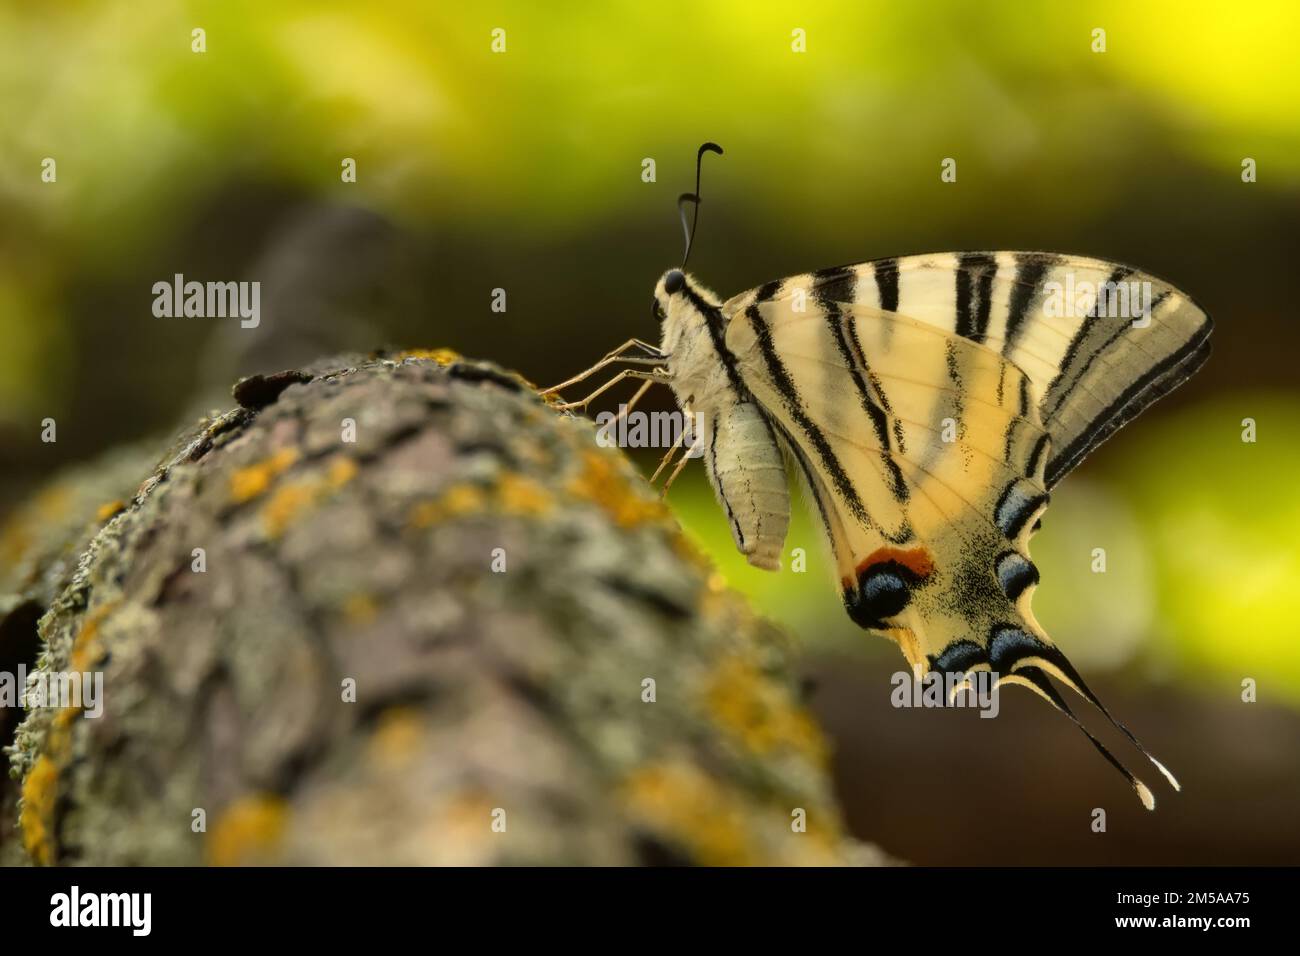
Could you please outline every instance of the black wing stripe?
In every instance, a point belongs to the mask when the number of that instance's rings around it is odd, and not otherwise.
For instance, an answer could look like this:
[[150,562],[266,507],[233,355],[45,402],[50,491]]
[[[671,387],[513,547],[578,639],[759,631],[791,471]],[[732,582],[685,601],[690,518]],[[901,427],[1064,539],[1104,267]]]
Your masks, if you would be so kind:
[[855,356],[845,335],[842,317],[832,302],[828,307],[826,319],[829,331],[849,372],[860,400],[861,406],[870,420],[881,450],[881,459],[890,475],[892,494],[897,501],[903,502],[908,499],[909,491],[901,469],[890,453],[890,436],[888,416],[875,402],[859,369],[866,368],[865,357]]
[[804,433],[816,451],[837,491],[855,517],[864,524],[874,527],[866,509],[850,479],[823,432],[808,416],[789,373],[774,346],[770,328],[756,305],[750,305],[745,314],[755,332],[756,340],[770,376],[791,417]]
[[[1057,367],[1057,374],[1048,385],[1045,394],[1053,393],[1061,382],[1070,372],[1078,353],[1084,346],[1093,330],[1093,326],[1089,319],[1094,317],[1102,302],[1102,296],[1098,294],[1092,312],[1081,320],[1079,327]],[[1124,266],[1118,266],[1111,273],[1107,281],[1113,287],[1126,279],[1134,271]]]
[[951,396],[952,417],[960,426],[959,437],[964,437],[965,431],[964,417],[965,417],[964,397],[960,367],[960,363],[954,343],[951,339],[945,342],[945,362],[948,378],[953,384],[955,389]]
[[1050,445],[1050,434],[1045,432],[1037,440],[1030,454],[1027,466],[1027,477],[1035,477],[1043,463],[1043,458]]
[[1021,255],[1018,258],[1015,282],[1011,292],[1006,330],[1001,351],[1005,357],[1014,350],[1027,327],[1031,308],[1041,293],[1040,285],[1054,261],[1053,256]]
[[1132,383],[1104,410],[1095,417],[1091,425],[1072,440],[1070,444],[1052,457],[1047,466],[1045,482],[1049,489],[1094,448],[1139,413],[1184,381],[1202,365],[1210,352],[1209,336],[1212,329],[1211,323],[1206,322],[1191,339]]
[[813,292],[816,299],[828,308],[835,303],[856,303],[858,279],[857,270],[851,266],[838,266],[821,270],[814,274]]
[[[1059,385],[1054,384],[1056,391],[1049,391],[1043,402],[1043,416],[1045,420],[1056,414],[1072,393],[1075,387],[1081,382],[1098,357],[1106,353],[1114,343],[1133,329],[1130,321],[1123,321],[1100,346],[1094,349],[1079,369],[1071,374],[1068,387],[1063,382]],[[1168,298],[1168,291],[1162,293],[1153,300],[1151,307],[1152,317],[1160,305]],[[1047,407],[1050,400],[1050,409]]]
[[897,312],[899,303],[899,272],[897,260],[892,258],[879,260],[874,263],[874,275],[877,287],[879,300],[879,307],[882,311],[891,312]]
[[778,279],[767,282],[759,287],[756,291],[754,302],[757,303],[771,300],[775,298],[781,290],[784,280]]
[[959,258],[959,264],[956,273],[956,311],[955,330],[957,334],[981,344],[987,335],[991,306],[992,286],[997,270],[996,257],[984,253],[964,253]]
[[889,418],[893,419],[892,433],[895,449],[901,454],[906,454],[906,446],[905,435],[902,421],[895,416],[894,410],[880,378],[870,367],[858,333],[857,321],[849,318],[850,330],[850,345],[859,360],[879,404]]

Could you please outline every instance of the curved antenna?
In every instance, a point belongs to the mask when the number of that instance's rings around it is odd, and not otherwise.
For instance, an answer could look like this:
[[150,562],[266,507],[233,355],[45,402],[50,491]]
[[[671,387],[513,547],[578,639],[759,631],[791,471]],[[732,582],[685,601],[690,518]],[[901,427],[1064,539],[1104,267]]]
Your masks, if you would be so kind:
[[[694,193],[685,193],[678,197],[678,207],[681,218],[686,242],[683,260],[680,268],[685,269],[693,244],[694,235],[698,224],[699,210],[701,202],[700,189],[702,162],[703,155],[707,152],[723,155],[723,148],[714,142],[706,142],[699,147],[697,154],[696,187]],[[695,204],[695,214],[688,230],[686,220],[686,211],[683,203],[689,200]]]
[[685,204],[688,200],[695,203],[696,213],[695,218],[698,222],[698,208],[699,198],[697,194],[691,193],[683,193],[678,198],[677,202],[684,235],[685,247],[684,256],[680,268],[684,269],[690,253],[693,240],[693,229],[688,222]]

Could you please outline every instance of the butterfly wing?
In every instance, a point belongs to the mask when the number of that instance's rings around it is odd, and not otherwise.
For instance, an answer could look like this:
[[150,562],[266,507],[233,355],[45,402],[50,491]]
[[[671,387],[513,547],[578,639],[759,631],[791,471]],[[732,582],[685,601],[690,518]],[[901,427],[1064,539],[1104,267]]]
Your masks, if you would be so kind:
[[[855,622],[896,639],[915,669],[967,673],[992,669],[1002,682],[1026,685],[1078,723],[1045,675],[1057,678],[1109,714],[1033,617],[1030,605],[1037,578],[1027,544],[1052,484],[1094,445],[1183,378],[1203,359],[1209,320],[1186,297],[1162,284],[1150,323],[1127,331],[1099,309],[1049,336],[1031,304],[1043,295],[1041,277],[1028,293],[1022,264],[1035,254],[1000,253],[975,260],[968,257],[915,257],[907,267],[875,263],[787,279],[735,298],[723,308],[729,320],[725,342],[746,385],[771,417],[816,502],[835,555],[846,606]],[[1152,794],[1085,730],[1097,749],[1129,779],[1147,806]],[[1119,267],[1087,259],[1089,274],[1110,277]],[[959,275],[964,263],[994,267]],[[1004,261],[1012,278],[997,282]]]
[[832,268],[771,283],[736,297],[723,305],[724,315],[740,314],[754,302],[803,295],[819,303],[859,305],[902,314],[987,347],[1009,359],[1030,377],[1042,421],[1052,435],[1053,447],[1043,477],[1049,489],[1111,434],[1196,371],[1209,355],[1212,322],[1201,307],[1169,283],[1125,265],[1087,257],[1040,252],[970,252],[898,257]]
[[898,639],[913,667],[969,670],[992,661],[965,659],[961,652],[969,643],[987,652],[994,626],[1013,623],[1024,629],[1035,573],[1025,554],[1032,521],[1047,504],[1043,474],[1051,439],[1039,420],[1027,376],[998,354],[906,316],[855,305],[835,309],[810,304],[802,314],[791,311],[789,299],[754,304],[729,322],[727,340],[747,388],[772,419],[807,481],[831,540],[846,607],[855,622]]

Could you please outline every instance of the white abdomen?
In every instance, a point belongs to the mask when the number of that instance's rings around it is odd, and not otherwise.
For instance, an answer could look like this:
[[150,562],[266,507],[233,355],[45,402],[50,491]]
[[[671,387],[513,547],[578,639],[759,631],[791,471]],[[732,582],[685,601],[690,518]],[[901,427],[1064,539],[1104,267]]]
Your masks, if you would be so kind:
[[790,519],[790,502],[784,461],[770,426],[754,402],[722,402],[705,415],[704,454],[707,472],[721,505],[726,512],[737,547],[755,567],[777,571]]

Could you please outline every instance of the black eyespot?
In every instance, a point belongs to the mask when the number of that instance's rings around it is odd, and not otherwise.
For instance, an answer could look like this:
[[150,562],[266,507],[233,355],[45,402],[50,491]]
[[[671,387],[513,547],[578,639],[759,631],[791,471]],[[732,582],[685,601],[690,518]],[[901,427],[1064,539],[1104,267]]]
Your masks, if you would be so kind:
[[672,270],[664,277],[664,287],[666,292],[671,295],[680,291],[685,286],[685,278],[683,273],[679,270]]

